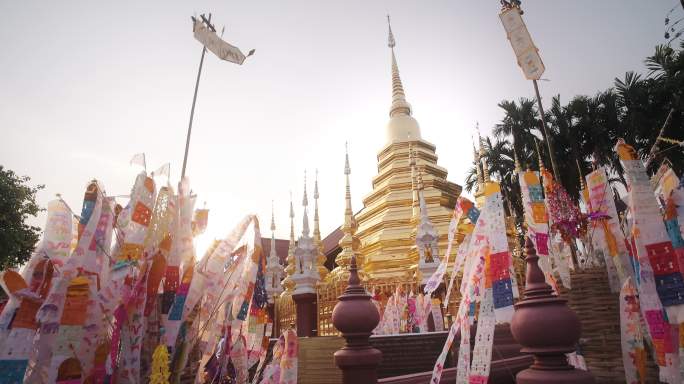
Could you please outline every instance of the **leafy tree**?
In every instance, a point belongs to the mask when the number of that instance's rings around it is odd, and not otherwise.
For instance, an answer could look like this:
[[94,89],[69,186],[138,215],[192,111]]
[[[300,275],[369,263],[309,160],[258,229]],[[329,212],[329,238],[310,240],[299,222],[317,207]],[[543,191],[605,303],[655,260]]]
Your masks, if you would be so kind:
[[28,260],[39,238],[40,228],[28,225],[24,222],[31,216],[35,216],[41,210],[36,202],[36,193],[45,186],[39,185],[34,187],[29,185],[30,178],[26,176],[17,176],[13,171],[0,167],[0,269],[16,267]]

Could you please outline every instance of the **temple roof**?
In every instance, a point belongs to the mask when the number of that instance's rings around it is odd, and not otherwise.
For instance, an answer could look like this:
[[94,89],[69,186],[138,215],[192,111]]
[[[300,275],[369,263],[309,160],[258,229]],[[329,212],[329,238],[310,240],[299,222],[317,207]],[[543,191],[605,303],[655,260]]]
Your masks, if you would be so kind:
[[339,241],[344,235],[340,226],[330,233],[322,240],[323,248],[323,253],[327,256],[332,252],[339,248]]

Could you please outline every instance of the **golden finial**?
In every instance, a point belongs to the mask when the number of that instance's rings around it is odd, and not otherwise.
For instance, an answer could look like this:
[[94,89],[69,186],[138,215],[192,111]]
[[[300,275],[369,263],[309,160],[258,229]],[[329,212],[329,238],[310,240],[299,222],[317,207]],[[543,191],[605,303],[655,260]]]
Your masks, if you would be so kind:
[[389,31],[388,36],[388,47],[393,48],[396,44],[391,27],[390,15],[388,13],[387,15],[387,19]]

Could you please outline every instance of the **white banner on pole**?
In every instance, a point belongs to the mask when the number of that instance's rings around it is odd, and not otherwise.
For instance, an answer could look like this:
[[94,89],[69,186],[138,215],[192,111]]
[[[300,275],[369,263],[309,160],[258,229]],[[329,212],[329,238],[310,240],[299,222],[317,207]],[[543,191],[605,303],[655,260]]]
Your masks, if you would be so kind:
[[499,15],[517,59],[518,63],[528,80],[536,80],[540,79],[545,70],[545,68],[537,49],[532,40],[518,8],[511,8],[506,10]]
[[250,51],[246,57],[240,49],[224,41],[211,30],[200,20],[196,19],[194,23],[193,30],[195,38],[199,41],[209,50],[221,59],[241,65],[247,57],[253,54],[254,50]]

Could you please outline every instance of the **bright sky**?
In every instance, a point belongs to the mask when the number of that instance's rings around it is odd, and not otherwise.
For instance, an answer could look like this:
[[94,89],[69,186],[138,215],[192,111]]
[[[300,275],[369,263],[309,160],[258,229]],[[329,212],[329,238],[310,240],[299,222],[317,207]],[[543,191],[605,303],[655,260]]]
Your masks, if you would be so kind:
[[[277,236],[286,239],[289,233],[288,213],[289,191],[293,192],[296,209],[296,232],[301,230],[301,203],[304,169],[308,170],[311,195],[315,168],[319,170],[321,226],[325,235],[343,221],[344,143],[349,140],[354,210],[361,208],[361,199],[371,191],[371,179],[376,173],[376,155],[383,146],[390,102],[390,62],[385,14],[390,13],[397,44],[396,53],[406,94],[426,140],[436,144],[440,164],[449,170],[448,179],[462,185],[471,157],[471,138],[476,120],[486,133],[502,116],[498,101],[533,96],[532,84],[522,76],[498,18],[498,0],[382,1],[350,0],[333,2],[316,0],[266,1],[124,1],[96,2],[58,1],[3,1],[0,6],[0,164],[47,186],[38,196],[42,207],[59,192],[74,209],[79,211],[86,181],[99,178],[110,195],[128,194],[138,169],[127,164],[134,153],[146,152],[149,171],[171,161],[174,186],[179,176],[201,45],[192,36],[190,15],[212,11],[217,28],[226,25],[225,39],[243,49],[257,51],[242,67],[220,60],[210,54],[206,57],[197,102],[188,169],[193,190],[198,194],[198,207],[205,201],[211,210],[209,228],[199,248],[215,237],[223,237],[243,215],[254,211],[262,220],[263,236],[269,236],[271,200],[275,201]],[[523,0],[524,18],[547,67],[541,87],[546,101],[559,92],[565,101],[575,94],[593,94],[612,85],[613,79],[628,70],[644,71],[642,61],[662,39],[664,15],[680,0]],[[33,222],[43,225],[44,213]]]

